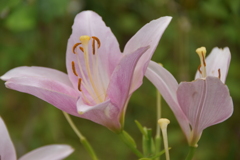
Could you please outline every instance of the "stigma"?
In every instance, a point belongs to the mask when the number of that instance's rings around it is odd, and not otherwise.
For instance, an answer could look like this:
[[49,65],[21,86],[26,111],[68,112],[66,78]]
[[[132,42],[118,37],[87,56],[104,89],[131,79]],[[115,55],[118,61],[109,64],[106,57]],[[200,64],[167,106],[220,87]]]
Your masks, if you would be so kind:
[[82,93],[82,97],[85,102],[92,105],[94,104],[98,104],[104,101],[106,97],[106,93],[108,81],[106,78],[107,72],[100,60],[97,53],[99,48],[100,48],[101,44],[100,40],[97,37],[93,36],[91,37],[87,35],[84,35],[79,37],[79,42],[73,45],[72,50],[72,52],[76,55],[76,59],[71,63],[72,67],[72,71],[73,73],[76,77],[78,81],[77,86],[78,91]]

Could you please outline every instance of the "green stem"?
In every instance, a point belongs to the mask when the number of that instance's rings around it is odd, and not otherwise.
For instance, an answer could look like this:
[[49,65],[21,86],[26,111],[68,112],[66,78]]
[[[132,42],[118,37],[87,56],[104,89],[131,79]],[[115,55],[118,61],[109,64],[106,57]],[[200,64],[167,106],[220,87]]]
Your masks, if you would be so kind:
[[140,158],[144,157],[143,156],[143,154],[137,149],[134,141],[130,135],[125,131],[122,131],[118,134],[120,137],[124,142],[132,151],[132,152]]
[[92,160],[98,160],[98,159],[93,149],[88,141],[81,133],[77,128],[69,115],[65,112],[63,112],[64,115],[69,124],[75,133],[79,138],[81,143],[82,143],[85,148],[89,153],[92,158]]
[[[160,126],[158,124],[157,122],[157,125],[156,132],[155,141],[156,148],[155,150],[157,155],[158,151],[159,153],[161,149],[161,137]],[[158,90],[156,91],[157,95],[157,121],[161,118],[161,95]],[[160,156],[156,158],[154,159],[156,160],[160,160]]]
[[196,149],[196,147],[190,146],[189,147],[189,151],[187,156],[185,160],[192,160],[193,157]]

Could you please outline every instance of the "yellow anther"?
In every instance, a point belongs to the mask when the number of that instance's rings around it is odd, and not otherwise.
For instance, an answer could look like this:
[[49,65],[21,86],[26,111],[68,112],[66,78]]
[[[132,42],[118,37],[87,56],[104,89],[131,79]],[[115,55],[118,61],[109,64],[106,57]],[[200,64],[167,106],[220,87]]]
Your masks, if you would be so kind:
[[79,40],[81,41],[83,45],[87,45],[89,41],[91,38],[90,36],[84,35],[85,36],[80,36]]

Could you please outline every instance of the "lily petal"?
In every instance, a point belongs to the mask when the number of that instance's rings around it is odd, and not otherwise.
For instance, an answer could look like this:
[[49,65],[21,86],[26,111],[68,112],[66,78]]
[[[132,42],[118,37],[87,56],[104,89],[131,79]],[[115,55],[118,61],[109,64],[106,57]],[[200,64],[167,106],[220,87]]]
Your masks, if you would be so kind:
[[185,135],[188,139],[189,141],[190,133],[190,129],[188,124],[189,124],[187,117],[184,114],[178,103],[176,95],[177,87],[178,89],[178,84],[176,80],[173,76],[171,76],[173,75],[160,65],[155,62],[151,61],[150,62],[145,75],[154,85],[159,91],[166,101],[173,112],[179,123]]
[[19,160],[52,160],[57,160],[65,158],[71,154],[74,150],[71,146],[67,145],[50,145],[42,147],[41,147],[30,152],[21,157]]
[[7,88],[9,88],[15,90],[33,95],[43,100],[68,113],[73,115],[78,116],[76,108],[76,104],[79,93],[72,88],[60,82],[40,77],[35,77],[27,76],[25,77],[18,77],[9,79],[5,84]]
[[116,131],[120,131],[118,130],[122,127],[121,126],[119,122],[119,109],[110,102],[110,100],[108,100],[104,102],[94,106],[90,106],[85,104],[80,98],[77,103],[77,109],[79,113],[82,118],[88,119],[94,122],[102,125],[105,126],[111,130],[115,132]]
[[67,74],[64,73],[60,71],[54,69],[42,67],[38,67],[34,66],[30,67],[26,66],[21,66],[23,67],[19,67],[12,69],[6,73],[2,76],[0,78],[5,81],[7,81],[11,79],[11,78],[24,77],[39,77],[56,81],[60,82],[68,86],[72,87],[72,85],[68,78]]
[[233,112],[233,104],[232,99],[230,96],[229,91],[226,85],[221,82],[217,77],[207,77],[206,80],[201,79],[191,82],[181,82],[177,91],[177,98],[180,106],[185,114],[188,118],[191,125],[192,129],[195,134],[200,135],[203,130],[204,129],[212,125],[222,122],[231,116]]
[[[93,36],[97,37],[102,42],[100,47],[97,52],[98,55],[100,60],[101,65],[103,65],[103,70],[107,70],[108,74],[109,75],[110,75],[120,59],[121,55],[120,49],[117,40],[113,34],[110,28],[106,26],[101,17],[96,13],[92,11],[83,11],[76,16],[72,28],[72,33],[68,41],[67,50],[67,60],[66,58],[67,71],[72,84],[76,84],[74,87],[77,88],[77,77],[73,74],[71,62],[76,60],[76,55],[74,54],[73,53],[72,49],[75,44],[79,42],[79,37],[84,35]],[[81,58],[79,59],[81,64],[85,64],[84,59],[85,58]],[[89,52],[92,53],[92,49],[93,48],[89,47]],[[82,66],[82,67],[84,71],[84,66]],[[78,55],[81,56],[83,55]]]
[[149,48],[149,46],[145,47],[143,47],[138,49],[132,53],[130,54],[124,55],[120,62],[115,69],[111,77],[111,79],[108,88],[107,93],[112,103],[116,105],[119,109],[123,109],[120,107],[123,107],[127,99],[131,93],[129,93],[131,86],[131,85],[135,85],[135,81],[133,81],[133,75],[136,70],[134,70],[141,56],[142,56],[146,53]]
[[[229,49],[230,48],[226,47],[223,49],[222,49],[215,47],[207,57],[206,60],[206,66],[207,76],[210,76],[219,77],[219,73],[218,71],[220,68],[220,78],[223,83],[225,83],[225,82],[229,67],[231,58],[231,54]],[[197,72],[195,78],[195,79],[200,78],[200,74],[201,73]]]
[[5,124],[4,123],[4,122],[0,116],[0,136],[1,134],[0,139],[0,159],[5,160],[15,160],[17,159],[15,149],[12,142],[8,132]]
[[148,64],[154,52],[163,33],[170,22],[171,21],[171,17],[166,16],[152,21],[144,26],[129,40],[124,49],[124,50],[123,54],[127,54],[130,53],[143,46],[150,46],[149,50],[147,50],[145,54],[139,60],[135,70],[133,80],[135,84],[133,85],[131,89],[131,93],[134,91],[142,84],[142,80],[146,70]]

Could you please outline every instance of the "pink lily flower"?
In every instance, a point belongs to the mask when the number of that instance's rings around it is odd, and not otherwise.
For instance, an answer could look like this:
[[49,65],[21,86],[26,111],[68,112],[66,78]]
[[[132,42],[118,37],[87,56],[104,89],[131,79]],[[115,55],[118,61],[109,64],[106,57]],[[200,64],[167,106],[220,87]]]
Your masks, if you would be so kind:
[[[58,145],[54,144],[56,145],[48,145],[34,150],[22,156],[19,160],[57,160],[65,158],[71,154],[74,150],[71,146],[67,145]],[[0,159],[3,160],[17,160],[16,152],[4,122],[0,116]]]
[[204,129],[210,126],[224,121],[232,115],[233,111],[233,103],[231,98],[227,87],[224,83],[226,78],[230,62],[231,57],[230,52],[228,48],[220,49],[215,47],[205,61],[206,48],[199,48],[197,51],[200,57],[201,64],[196,75],[196,80],[189,82],[181,82],[179,85],[176,80],[170,72],[169,72],[160,65],[156,63],[151,61],[146,72],[146,76],[156,87],[161,93],[164,98],[172,110],[180,125],[185,135],[190,146],[196,147],[199,140]]
[[152,21],[143,27],[129,40],[124,49],[122,54],[119,48],[119,44],[111,31],[105,24],[100,16],[94,12],[90,11],[83,11],[76,16],[72,28],[72,33],[68,41],[66,61],[67,70],[68,74],[63,73],[54,69],[39,67],[20,67],[12,69],[1,77],[2,80],[7,81],[5,84],[8,88],[31,94],[39,98],[44,100],[58,108],[72,115],[87,119],[107,127],[111,130],[117,132],[122,129],[124,122],[124,117],[128,101],[132,93],[142,84],[142,80],[149,62],[162,35],[172,17],[163,17]]

